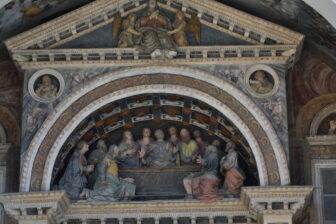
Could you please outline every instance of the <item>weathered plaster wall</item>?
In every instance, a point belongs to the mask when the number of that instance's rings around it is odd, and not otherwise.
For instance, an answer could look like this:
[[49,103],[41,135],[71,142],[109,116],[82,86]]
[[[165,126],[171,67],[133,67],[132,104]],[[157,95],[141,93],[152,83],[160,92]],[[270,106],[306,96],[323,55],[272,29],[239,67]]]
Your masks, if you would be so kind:
[[[289,81],[289,87],[288,91],[290,96],[289,103],[289,124],[291,160],[291,170],[292,182],[295,184],[311,184],[311,159],[334,157],[332,154],[333,150],[329,151],[331,146],[324,146],[311,148],[305,138],[308,135],[310,124],[315,114],[314,110],[318,111],[330,103],[335,102],[332,99],[318,100],[319,105],[312,103],[311,107],[307,107],[310,101],[318,97],[336,92],[336,72],[312,53],[308,51],[304,51],[300,60],[293,69]],[[304,109],[306,104],[306,109]]]

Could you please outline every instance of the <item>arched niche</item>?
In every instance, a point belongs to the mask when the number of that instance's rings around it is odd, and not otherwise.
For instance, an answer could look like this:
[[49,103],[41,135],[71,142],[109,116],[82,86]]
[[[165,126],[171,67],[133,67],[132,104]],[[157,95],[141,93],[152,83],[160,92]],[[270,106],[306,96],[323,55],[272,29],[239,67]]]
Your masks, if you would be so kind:
[[135,95],[157,93],[176,94],[184,96],[191,96],[211,106],[225,115],[233,123],[238,127],[250,146],[256,161],[261,185],[287,185],[290,181],[287,162],[284,150],[270,122],[260,109],[243,93],[229,83],[211,74],[198,70],[188,68],[168,66],[147,66],[120,70],[99,76],[67,96],[48,117],[33,139],[24,158],[20,181],[20,191],[31,191],[50,190],[51,177],[56,158],[67,139],[84,118],[96,110],[111,102]]
[[299,112],[296,120],[296,136],[303,137],[312,135],[316,135],[320,126],[321,122],[330,115],[332,114],[335,109],[336,94],[327,94],[315,98],[311,100],[302,107]]
[[311,135],[328,135],[329,127],[329,122],[336,119],[336,102],[325,107],[318,112],[313,119],[311,123],[310,134]]
[[[66,165],[75,149],[77,144],[82,140],[86,141],[90,146],[90,150],[86,154],[87,158],[97,146],[98,140],[103,139],[107,144],[108,148],[112,145],[118,145],[121,141],[124,130],[130,130],[135,141],[142,139],[142,132],[145,127],[151,129],[151,138],[155,141],[154,132],[159,129],[163,130],[166,142],[169,138],[168,130],[171,126],[176,127],[178,134],[182,128],[189,130],[192,139],[196,140],[193,132],[197,130],[201,133],[202,141],[210,145],[214,140],[218,140],[222,143],[218,148],[218,155],[220,160],[225,154],[224,150],[226,143],[230,141],[234,142],[237,148],[239,166],[244,172],[246,177],[245,186],[254,186],[259,185],[259,181],[255,158],[244,136],[234,124],[222,113],[218,111],[211,106],[192,97],[188,97],[175,94],[152,93],[147,95],[140,95],[128,97],[111,103],[97,109],[82,121],[68,138],[57,156],[55,163],[51,181],[52,185],[57,185],[64,172]],[[173,188],[180,188],[183,182],[178,182],[179,178],[190,173],[189,167],[175,165],[171,167],[160,169],[161,176],[156,176],[157,169],[142,164],[142,166],[126,171],[122,169],[120,170],[122,174],[129,173],[132,175],[136,172],[136,176],[142,186],[137,185],[140,194],[145,191],[148,193],[146,187],[153,189],[150,185],[143,185],[143,181],[140,181],[140,176],[145,175],[149,184],[152,178],[157,182],[164,182],[169,179],[161,188],[169,189],[170,194]],[[170,174],[173,170],[180,172],[172,175]],[[204,153],[205,148],[201,148],[199,153]],[[168,187],[167,184],[175,183]],[[148,173],[154,176],[148,177]],[[196,165],[193,170],[198,169]]]

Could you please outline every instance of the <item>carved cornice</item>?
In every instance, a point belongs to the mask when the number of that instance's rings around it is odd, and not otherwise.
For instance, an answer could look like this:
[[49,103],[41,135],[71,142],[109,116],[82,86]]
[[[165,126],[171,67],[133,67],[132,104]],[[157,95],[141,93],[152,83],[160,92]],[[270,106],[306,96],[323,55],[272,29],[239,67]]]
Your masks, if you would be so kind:
[[313,186],[285,186],[283,187],[256,187],[242,188],[241,197],[245,204],[251,208],[251,212],[256,215],[256,219],[260,222],[267,216],[282,216],[286,217],[291,220],[296,218],[309,201],[311,196],[313,192]]
[[[298,213],[299,209],[303,207],[307,201],[312,191],[312,187],[304,187],[287,186],[283,187],[243,187],[240,199],[225,199],[207,203],[195,200],[189,201],[179,200],[131,202],[117,202],[105,204],[91,204],[84,201],[71,203],[64,192],[46,192],[10,194],[0,195],[0,200],[4,205],[6,212],[18,220],[34,220],[49,219],[53,217],[52,222],[58,223],[62,220],[71,220],[73,219],[85,221],[92,219],[98,220],[115,219],[121,220],[126,219],[135,219],[139,224],[143,218],[149,218],[154,219],[156,223],[160,218],[172,218],[176,224],[178,218],[191,218],[193,224],[197,217],[208,217],[212,224],[215,217],[227,217],[232,223],[233,217],[245,217],[249,223],[256,223],[252,220],[262,219],[265,216],[269,216],[280,217],[287,216],[291,217]],[[272,202],[283,203],[283,209],[272,208]],[[38,214],[27,213],[23,213],[28,209],[37,209]],[[43,207],[51,207],[50,211],[45,214],[43,212]],[[267,203],[263,208],[259,203]]]
[[[97,51],[97,49],[79,50],[81,49],[67,49],[63,51],[58,59],[55,55],[63,50],[51,50],[44,52],[36,49],[50,49],[83,35],[112,22],[116,14],[120,12],[123,17],[132,12],[140,10],[146,6],[145,2],[137,0],[136,1],[124,0],[115,1],[111,4],[109,0],[97,0],[83,7],[23,33],[5,41],[7,47],[13,55],[13,59],[18,60],[21,66],[36,65],[34,66],[77,64],[117,64],[129,64],[129,61],[123,60],[122,53],[132,53],[134,59],[141,59],[135,49],[119,49],[114,52],[107,52],[111,54],[116,53],[116,60],[106,60],[107,56],[104,50]],[[290,67],[296,61],[298,57],[296,53],[300,54],[304,36],[288,29],[261,19],[211,0],[205,2],[201,0],[185,0],[181,2],[169,0],[164,0],[159,6],[171,11],[183,10],[188,18],[191,12],[196,13],[202,23],[210,27],[257,45],[249,48],[251,52],[247,52],[249,47],[247,46],[221,46],[217,56],[209,58],[207,54],[212,50],[204,46],[201,50],[202,55],[201,59],[193,59],[189,51],[195,51],[197,47],[182,48],[178,51],[185,54],[182,55],[183,63],[208,63],[212,61],[230,61],[239,59],[241,61],[272,61],[276,60],[287,61]],[[80,54],[79,63],[71,60],[75,51]],[[90,51],[97,55],[98,59],[89,60]],[[233,56],[225,56],[225,50],[233,51]],[[134,60],[137,64],[148,63],[149,61]],[[272,45],[264,45],[267,40],[275,43]],[[270,53],[263,55],[262,49]],[[21,50],[34,49],[30,51],[23,51]],[[217,50],[218,46],[212,47]],[[181,60],[174,59],[180,63]]]
[[65,192],[61,191],[55,191],[53,192],[44,192],[24,193],[20,193],[0,194],[0,201],[4,206],[4,208],[8,214],[12,217],[17,220],[49,220],[50,223],[59,223],[62,219],[62,217],[69,207],[71,203],[67,196]]
[[150,64],[167,64],[171,63],[178,64],[186,64],[190,65],[195,64],[219,64],[236,62],[249,63],[286,63],[291,66],[290,62],[294,56],[292,49],[295,48],[295,45],[278,45],[268,46],[264,45],[252,46],[197,46],[181,47],[178,49],[179,57],[171,59],[151,59],[150,54],[141,54],[134,48],[126,48],[104,49],[99,48],[93,49],[66,49],[34,50],[13,50],[12,54],[13,58],[24,68],[39,67],[76,66],[90,66],[94,65],[109,66],[130,66]]
[[315,135],[313,136],[307,136],[306,138],[308,141],[310,145],[314,146],[331,145],[336,145],[336,135]]
[[[126,0],[119,0],[112,3],[108,0],[97,0],[69,13],[16,36],[4,42],[9,50],[20,49],[26,49],[35,44],[46,47],[44,44],[49,38],[55,38],[56,42],[61,41],[60,33],[69,32],[72,40],[74,35],[77,37],[86,33],[94,30],[113,21],[114,15],[119,12],[124,16],[131,12],[139,10],[145,6],[145,3],[138,0],[134,1]],[[228,32],[232,32],[236,25],[245,30],[241,36],[242,39],[248,37],[252,31],[260,36],[259,43],[263,43],[267,37],[281,44],[292,44],[299,45],[303,40],[304,36],[288,29],[240,11],[212,0],[205,1],[199,0],[185,0],[181,2],[177,1],[166,0],[158,5],[172,11],[176,11],[176,7],[187,13],[187,9],[194,11],[196,10],[198,16],[203,23],[207,21],[202,17],[212,18],[211,23],[217,26],[221,21],[225,23],[229,24]],[[83,31],[80,25],[87,27]],[[257,42],[252,38],[248,38],[252,42]]]

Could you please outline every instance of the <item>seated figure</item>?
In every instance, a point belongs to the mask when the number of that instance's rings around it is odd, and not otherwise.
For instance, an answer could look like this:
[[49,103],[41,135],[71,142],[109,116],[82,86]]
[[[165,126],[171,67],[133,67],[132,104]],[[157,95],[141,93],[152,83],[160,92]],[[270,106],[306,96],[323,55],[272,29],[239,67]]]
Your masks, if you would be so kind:
[[118,152],[117,159],[120,164],[120,168],[136,168],[140,167],[140,162],[141,158],[140,153],[137,148],[138,148],[136,143],[134,142],[132,133],[128,130],[126,130],[123,134],[123,138],[121,142],[118,147]]
[[[88,160],[88,161],[90,165],[94,165],[95,167],[101,162],[102,162],[105,157],[105,155],[107,152],[107,148],[106,144],[104,140],[100,139],[97,143],[96,149],[90,153]],[[89,186],[92,186],[94,182],[95,182],[98,175],[98,170],[96,169],[95,168],[94,172],[89,175]]]
[[168,141],[169,145],[169,149],[173,156],[175,160],[174,162],[176,165],[180,165],[180,159],[178,146],[180,141],[178,136],[177,133],[177,128],[173,126],[172,126],[168,128],[168,132],[170,137],[169,137]]
[[225,150],[228,154],[222,158],[220,162],[220,170],[222,174],[223,174],[225,178],[223,187],[224,189],[224,193],[228,194],[228,196],[233,196],[239,193],[245,179],[245,175],[243,171],[239,168],[238,163],[238,155],[235,149],[236,147],[235,143],[233,142],[227,142]]
[[144,160],[147,166],[152,167],[158,167],[158,168],[175,166],[175,162],[174,164],[175,159],[170,148],[171,145],[167,142],[164,141],[164,132],[160,129],[159,129],[155,131],[156,142],[150,144],[149,148],[147,152]]
[[181,129],[180,133],[180,137],[181,139],[178,145],[179,152],[180,156],[180,164],[183,165],[192,165],[195,163],[197,156],[199,152],[197,143],[193,140],[190,138],[190,134],[188,130],[186,129]]
[[151,134],[151,130],[148,128],[144,128],[142,131],[142,135],[143,137],[137,141],[137,145],[138,145],[137,151],[139,152],[140,166],[144,164],[145,164],[145,162],[144,157],[147,151],[148,151],[151,144],[153,140],[152,141]]
[[123,179],[118,177],[118,168],[117,163],[115,159],[118,153],[118,149],[116,146],[112,146],[102,162],[97,166],[98,172],[98,176],[94,186],[93,190],[85,190],[84,193],[88,201],[92,202],[101,203],[105,203],[122,200],[127,200],[135,195],[135,190],[134,179],[128,178]]
[[88,165],[84,155],[88,151],[89,147],[85,141],[80,141],[78,144],[76,149],[70,159],[66,169],[62,177],[59,182],[58,189],[61,190],[65,190],[71,199],[79,199],[81,193],[85,188],[87,183],[87,179],[84,173],[91,173],[94,169],[94,165]]
[[220,182],[217,176],[218,170],[218,152],[216,147],[212,145],[207,146],[203,159],[200,155],[197,159],[197,162],[202,168],[201,172],[193,173],[183,179],[183,183],[185,190],[187,194],[187,198],[190,199],[194,196],[196,199],[201,200],[209,201],[214,200],[218,197],[217,195],[219,188]]

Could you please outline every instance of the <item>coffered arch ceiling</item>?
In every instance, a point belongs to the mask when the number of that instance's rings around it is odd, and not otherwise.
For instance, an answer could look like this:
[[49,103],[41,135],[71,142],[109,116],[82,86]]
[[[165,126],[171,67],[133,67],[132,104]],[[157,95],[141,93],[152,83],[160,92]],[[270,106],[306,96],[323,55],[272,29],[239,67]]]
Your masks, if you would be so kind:
[[165,132],[165,141],[169,139],[168,128],[174,126],[178,131],[185,128],[191,133],[191,137],[195,139],[194,130],[200,130],[203,142],[210,144],[215,140],[219,140],[222,144],[218,147],[220,158],[224,153],[225,144],[230,141],[235,142],[239,155],[239,162],[247,175],[246,185],[258,185],[258,176],[257,163],[252,151],[247,141],[236,125],[230,122],[225,113],[218,111],[211,106],[192,97],[173,94],[153,93],[132,96],[115,101],[104,106],[98,109],[85,118],[73,132],[62,147],[57,157],[54,167],[52,179],[52,184],[57,184],[64,171],[65,165],[72,154],[79,141],[84,140],[90,145],[90,151],[95,149],[98,140],[102,139],[106,142],[108,147],[112,145],[116,145],[121,141],[124,130],[130,130],[135,141],[142,139],[142,131],[145,127],[150,129],[153,137],[154,131],[160,129]]

